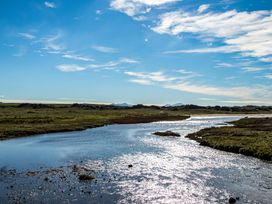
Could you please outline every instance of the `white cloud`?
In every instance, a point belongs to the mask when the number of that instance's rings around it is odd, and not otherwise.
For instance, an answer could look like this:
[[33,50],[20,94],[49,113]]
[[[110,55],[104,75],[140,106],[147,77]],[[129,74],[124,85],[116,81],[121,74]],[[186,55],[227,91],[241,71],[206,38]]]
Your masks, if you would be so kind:
[[261,61],[266,62],[272,62],[272,57],[268,57],[264,58],[260,58]]
[[149,85],[153,84],[153,82],[149,80],[143,79],[132,79],[128,81],[130,81],[130,82],[142,85]]
[[178,35],[184,33],[190,33],[197,34],[200,36],[222,39],[225,44],[224,46],[209,48],[205,48],[189,50],[181,50],[166,52],[169,53],[204,53],[219,52],[223,53],[240,52],[245,56],[258,57],[264,57],[272,54],[272,29],[271,25],[272,21],[272,11],[265,11],[239,12],[233,10],[220,13],[213,13],[211,12],[197,15],[193,13],[184,12],[178,11],[166,13],[160,16],[160,20],[155,27],[151,28],[156,32],[162,34]]
[[184,50],[180,50],[168,51],[164,52],[165,54],[169,54],[186,53],[229,53],[238,52],[240,51],[236,48],[232,46],[222,46],[220,47],[203,48],[196,49]]
[[217,99],[211,98],[199,98],[199,100],[208,101],[215,101]]
[[265,70],[265,68],[257,67],[245,67],[241,69],[245,72],[257,72]]
[[229,63],[227,63],[221,62],[223,63],[219,63],[215,66],[222,68],[229,68],[234,67],[234,65]]
[[37,37],[29,33],[19,33],[20,36],[26,39],[32,40],[36,38]]
[[202,13],[207,10],[210,6],[209,4],[204,4],[200,6],[199,7],[197,11],[199,12],[197,13]]
[[174,82],[182,80],[187,80],[194,77],[200,76],[200,75],[194,72],[188,71],[184,69],[178,69],[180,70],[176,70],[176,72],[181,74],[181,76],[169,76],[165,74],[165,73],[161,71],[151,72],[137,72],[127,71],[123,73],[131,77],[133,77],[134,78],[129,81],[136,83],[138,82],[140,84],[149,85],[157,83],[161,83]]
[[116,53],[119,51],[117,49],[109,47],[96,45],[93,45],[92,48],[97,51],[104,53]]
[[124,58],[126,57],[122,58],[119,60],[119,63],[132,64],[137,64],[141,62],[135,59],[129,58]]
[[184,74],[196,74],[194,72],[183,69],[178,69],[177,72]]
[[42,44],[44,45],[43,49],[46,50],[47,50],[48,53],[57,54],[61,54],[61,51],[63,51],[65,47],[64,46],[57,42],[62,36],[62,34],[61,33],[57,33],[57,34],[41,39]]
[[137,80],[144,80],[152,82],[162,82],[173,81],[177,79],[176,77],[170,77],[166,76],[163,72],[127,72],[129,71],[125,72],[125,74],[131,76],[136,77]]
[[93,59],[86,57],[78,55],[73,54],[69,53],[71,54],[66,54],[62,55],[62,57],[70,59],[78,60],[83,61],[93,61]]
[[58,69],[63,72],[77,72],[86,70],[86,67],[81,66],[74,64],[60,64],[62,65],[58,65],[57,68]]
[[184,82],[186,83],[168,84],[164,85],[163,87],[165,88],[177,90],[192,93],[202,94],[204,95],[219,96],[236,97],[240,98],[241,96],[246,97],[251,97],[251,89],[244,87],[225,88],[213,86],[203,85],[198,85],[192,84],[188,82]]
[[[121,58],[121,59],[114,61],[107,62],[103,64],[86,64],[83,66],[82,66],[75,64],[62,64],[57,66],[57,69],[64,72],[73,72],[84,71],[88,69],[99,70],[117,70],[118,66],[125,64],[136,64],[140,62],[136,60],[129,58]],[[77,60],[86,61],[91,61],[92,59],[87,58],[76,55],[74,55],[64,54],[63,57]]]
[[56,8],[56,4],[53,2],[51,2],[45,1],[44,4],[47,8]]
[[272,74],[268,74],[264,76],[265,78],[270,79],[272,80]]
[[110,7],[121,12],[125,13],[130,16],[134,16],[140,14],[142,14],[150,12],[152,7],[157,7],[165,4],[172,3],[179,1],[181,0],[112,0],[110,5],[112,6]]
[[124,64],[136,64],[140,63],[139,61],[131,58],[122,58],[120,59],[115,61],[111,61],[103,64],[92,64],[88,65],[89,68],[98,69],[114,69],[118,66]]
[[98,15],[101,15],[102,13],[102,11],[98,9],[99,10],[97,10],[94,12]]

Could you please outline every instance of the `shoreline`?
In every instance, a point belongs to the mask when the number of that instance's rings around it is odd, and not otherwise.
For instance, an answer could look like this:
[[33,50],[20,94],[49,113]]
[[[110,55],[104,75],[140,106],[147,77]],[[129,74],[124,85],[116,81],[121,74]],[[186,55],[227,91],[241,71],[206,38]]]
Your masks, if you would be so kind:
[[190,116],[182,115],[180,116],[158,116],[146,117],[142,118],[138,117],[117,118],[114,119],[98,125],[95,124],[83,126],[78,126],[66,128],[62,129],[46,130],[41,129],[32,133],[31,131],[22,131],[17,135],[11,135],[4,138],[0,138],[0,142],[6,140],[19,138],[26,137],[30,137],[45,134],[67,132],[83,131],[89,129],[101,127],[109,125],[128,124],[136,124],[147,123],[165,121],[178,121],[185,120],[190,118]]
[[211,148],[228,152],[236,153],[241,154],[247,156],[251,156],[260,159],[268,161],[272,161],[272,117],[258,117],[256,118],[242,118],[242,119],[230,122],[228,123],[234,126],[212,127],[203,129],[195,133],[188,134],[186,137],[197,142],[202,146],[206,146]]
[[209,117],[213,116],[217,117],[218,115],[218,117],[223,116],[234,116],[249,117],[272,117],[272,114],[270,113],[266,114],[262,113],[260,114],[254,113],[256,114],[248,113],[250,114],[243,113],[241,114],[237,113],[231,114],[233,113],[227,114],[223,114],[213,113],[215,114],[210,113],[208,114],[190,114],[190,117],[205,117],[205,116]]
[[[70,132],[83,131],[88,129],[97,128],[109,125],[128,124],[135,124],[148,123],[166,121],[179,121],[186,120],[192,117],[228,117],[232,116],[251,117],[272,117],[272,114],[226,114],[211,113],[207,114],[192,114],[188,115],[168,116],[163,115],[163,116],[158,115],[154,117],[155,116],[140,118],[142,117],[125,117],[115,118],[102,124],[96,124],[84,125],[80,126],[80,125],[72,127],[73,126],[66,127],[62,129],[58,129],[48,130],[41,129],[38,131],[33,132],[29,131],[21,131],[16,133],[16,135],[11,135],[7,137],[4,138],[0,137],[0,142],[6,140],[19,138],[26,137],[30,137],[45,134],[66,132]],[[194,134],[196,133],[191,133]]]

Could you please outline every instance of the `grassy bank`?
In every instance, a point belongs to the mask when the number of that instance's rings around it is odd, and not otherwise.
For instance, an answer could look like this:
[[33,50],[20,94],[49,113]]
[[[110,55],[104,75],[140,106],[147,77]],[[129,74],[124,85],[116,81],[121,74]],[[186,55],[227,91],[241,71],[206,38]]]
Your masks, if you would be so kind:
[[111,124],[143,123],[166,120],[180,120],[188,118],[180,111],[156,110],[158,109],[146,108],[124,109],[120,108],[116,110],[112,108],[101,108],[100,106],[88,107],[73,105],[44,105],[22,104],[0,104],[0,140],[30,135],[55,132],[68,131],[83,130],[87,128],[91,128]]
[[272,118],[245,118],[237,121],[231,122],[234,126],[221,127],[213,128],[207,128],[200,131],[196,133],[190,134],[186,137],[195,140],[201,144],[199,145],[208,146],[217,149],[256,157],[262,159],[270,161],[272,160]]

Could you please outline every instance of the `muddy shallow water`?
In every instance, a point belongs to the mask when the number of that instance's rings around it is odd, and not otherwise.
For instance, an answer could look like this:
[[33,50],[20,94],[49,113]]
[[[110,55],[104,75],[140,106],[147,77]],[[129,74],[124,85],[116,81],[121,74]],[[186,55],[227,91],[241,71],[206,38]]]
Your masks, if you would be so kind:
[[[239,119],[238,116],[219,116],[215,117],[194,117],[184,121],[148,123],[150,124],[113,125],[77,132],[48,134],[4,141],[0,142],[0,203],[16,202],[29,203],[36,203],[40,201],[44,203],[227,203],[230,197],[239,197],[238,203],[271,203],[272,197],[272,164],[250,157],[216,150],[206,147],[201,147],[195,142],[184,137],[189,133],[194,132],[206,127],[222,125],[226,122]],[[93,175],[96,179],[89,181],[79,181],[78,173],[73,171],[75,164],[86,170],[88,174]],[[180,133],[182,137],[161,137],[153,135],[152,132],[170,130]]]

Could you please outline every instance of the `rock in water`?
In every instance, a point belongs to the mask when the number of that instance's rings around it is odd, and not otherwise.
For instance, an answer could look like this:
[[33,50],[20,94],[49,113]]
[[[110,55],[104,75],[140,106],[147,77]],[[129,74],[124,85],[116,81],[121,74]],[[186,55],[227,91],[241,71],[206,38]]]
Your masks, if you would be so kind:
[[79,175],[79,180],[83,181],[92,180],[94,179],[94,177],[89,175]]
[[232,204],[236,203],[236,199],[232,197],[229,198],[229,203]]
[[170,131],[167,131],[163,132],[157,132],[153,133],[154,135],[161,136],[167,136],[180,137],[180,134],[175,132]]

